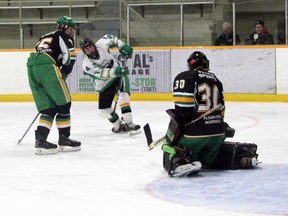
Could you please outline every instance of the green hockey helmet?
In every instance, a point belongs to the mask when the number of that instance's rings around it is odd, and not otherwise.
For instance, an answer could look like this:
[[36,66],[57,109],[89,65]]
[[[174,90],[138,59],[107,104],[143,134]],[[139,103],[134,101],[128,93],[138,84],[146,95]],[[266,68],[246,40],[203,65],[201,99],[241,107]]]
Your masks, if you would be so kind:
[[69,27],[73,28],[74,30],[76,26],[76,25],[72,18],[67,16],[62,16],[56,21],[58,28],[62,28],[64,27],[65,29]]

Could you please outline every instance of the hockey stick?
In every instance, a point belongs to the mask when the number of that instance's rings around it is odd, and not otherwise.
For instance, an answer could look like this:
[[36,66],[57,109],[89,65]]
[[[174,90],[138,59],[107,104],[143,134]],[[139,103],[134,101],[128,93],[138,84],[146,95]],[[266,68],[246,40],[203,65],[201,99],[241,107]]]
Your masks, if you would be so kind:
[[[120,81],[118,88],[118,89],[115,102],[112,114],[114,114],[116,110],[117,105],[119,98],[121,90],[121,88],[123,84],[123,78],[125,77],[121,76]],[[126,65],[126,62],[128,59],[129,58],[125,57],[125,61],[123,63],[123,67],[127,66]]]
[[[159,139],[155,141],[153,141],[152,135],[150,127],[151,126],[148,123],[144,126],[144,130],[148,146],[148,149],[151,150],[156,147],[162,144],[165,139],[165,136],[164,136]],[[198,121],[208,115],[212,113],[217,110],[222,108],[222,104],[218,104],[217,106],[200,115],[200,116],[187,123],[184,127],[184,128],[189,125]]]
[[40,114],[41,113],[38,113],[29,126],[21,138],[18,140],[17,145],[19,145],[23,139],[30,129]]
[[122,86],[123,81],[123,77],[121,77],[120,80],[119,87],[118,85],[118,90],[116,95],[116,99],[114,105],[113,111],[112,113],[113,115],[116,111],[116,109],[119,98],[121,90],[120,90]]
[[151,150],[157,146],[161,145],[165,139],[165,136],[164,136],[159,139],[155,141],[153,141],[152,135],[149,123],[145,124],[147,125],[144,125],[143,129],[144,129],[145,136],[147,141],[148,149]]

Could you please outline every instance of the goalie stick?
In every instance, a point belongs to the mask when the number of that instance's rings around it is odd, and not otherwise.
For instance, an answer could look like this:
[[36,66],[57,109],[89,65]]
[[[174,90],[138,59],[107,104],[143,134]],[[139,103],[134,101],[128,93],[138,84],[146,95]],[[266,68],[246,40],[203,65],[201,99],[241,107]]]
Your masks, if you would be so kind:
[[[151,150],[156,147],[162,144],[165,139],[165,136],[164,136],[159,139],[155,141],[153,141],[153,139],[149,123],[148,123],[143,127],[144,129],[144,131],[146,138],[148,146],[148,149]],[[222,104],[218,104],[217,106],[200,115],[198,118],[194,119],[186,124],[184,127],[184,128],[190,124],[194,123],[217,110],[222,108]]]

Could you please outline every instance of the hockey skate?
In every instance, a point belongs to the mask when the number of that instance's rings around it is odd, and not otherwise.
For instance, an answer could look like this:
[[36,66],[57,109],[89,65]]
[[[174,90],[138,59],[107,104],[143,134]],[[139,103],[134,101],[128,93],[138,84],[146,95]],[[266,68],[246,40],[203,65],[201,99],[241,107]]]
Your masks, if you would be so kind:
[[187,177],[198,174],[202,166],[201,162],[197,161],[193,161],[195,162],[180,164],[178,164],[173,167],[169,173],[170,176],[173,177]]
[[127,131],[126,126],[122,121],[119,126],[119,128],[113,127],[112,130],[113,133],[127,133],[128,129]]
[[141,133],[141,129],[140,125],[136,125],[132,123],[127,123],[125,124],[126,128],[127,132],[128,130],[129,136],[134,136]]
[[58,146],[59,144],[58,151],[61,152],[65,152],[80,151],[81,149],[81,142],[74,140],[73,140],[66,136],[62,134],[59,137]]
[[43,155],[56,154],[57,152],[57,145],[53,144],[49,142],[41,135],[36,131],[35,130],[35,135],[36,139],[35,144],[36,151],[35,152],[36,155]]

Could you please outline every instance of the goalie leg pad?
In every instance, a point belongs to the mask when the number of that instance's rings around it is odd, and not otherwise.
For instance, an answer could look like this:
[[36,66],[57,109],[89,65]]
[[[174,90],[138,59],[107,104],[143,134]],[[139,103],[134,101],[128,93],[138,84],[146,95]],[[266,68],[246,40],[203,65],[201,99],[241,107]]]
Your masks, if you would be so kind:
[[217,156],[212,166],[213,168],[222,169],[242,169],[251,168],[255,167],[258,163],[257,145],[253,143],[228,142],[226,140],[221,147]]
[[178,147],[174,147],[166,145],[162,145],[162,150],[164,151],[163,160],[163,165],[164,169],[169,173],[167,174],[171,177],[186,177],[197,174],[200,170],[202,166],[202,164],[198,161],[192,161],[192,158],[190,153],[184,149],[182,149]]
[[177,114],[176,114],[174,109],[169,109],[165,111],[167,112],[167,113],[170,117],[171,118],[169,123],[167,131],[165,135],[165,139],[166,139],[169,145],[173,145],[172,144],[177,142],[180,137],[181,127],[180,119],[178,118]]

